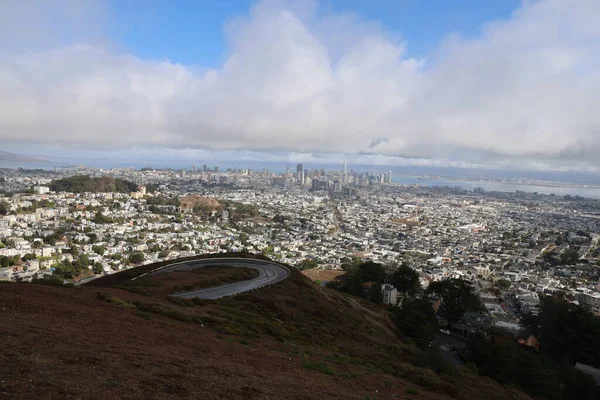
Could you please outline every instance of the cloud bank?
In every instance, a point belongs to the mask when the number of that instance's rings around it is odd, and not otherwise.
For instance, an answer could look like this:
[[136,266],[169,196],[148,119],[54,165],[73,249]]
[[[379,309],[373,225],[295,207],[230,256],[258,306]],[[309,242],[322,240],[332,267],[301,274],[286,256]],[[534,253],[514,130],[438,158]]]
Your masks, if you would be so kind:
[[[282,1],[261,1],[249,13],[226,24],[228,55],[221,69],[182,65],[165,60],[149,60],[116,51],[96,39],[98,29],[81,35],[81,42],[58,40],[38,45],[40,39],[30,33],[20,47],[18,37],[0,56],[0,142],[98,149],[151,148],[345,153],[371,155],[386,159],[393,156],[456,160],[478,164],[596,170],[600,144],[600,3],[595,0],[542,0],[525,2],[506,20],[489,22],[478,37],[466,38],[449,34],[426,59],[412,59],[407,54],[408,44],[376,24],[353,14],[320,15],[312,5],[299,8]],[[74,27],[96,26],[98,21],[77,2],[77,12],[64,12],[60,16]],[[28,8],[16,10],[10,2],[0,5],[0,34],[8,34],[5,22],[19,16],[27,27]]]

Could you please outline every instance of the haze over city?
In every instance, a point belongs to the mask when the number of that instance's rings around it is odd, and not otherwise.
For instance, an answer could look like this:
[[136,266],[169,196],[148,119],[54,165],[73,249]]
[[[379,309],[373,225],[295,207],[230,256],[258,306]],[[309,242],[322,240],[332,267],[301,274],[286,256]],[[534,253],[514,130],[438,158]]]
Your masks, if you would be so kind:
[[0,7],[0,138],[3,150],[54,159],[64,157],[150,160],[241,159],[286,162],[338,162],[345,157],[357,164],[444,166],[475,168],[598,172],[600,117],[597,111],[600,101],[600,3],[594,0],[470,1],[451,5],[444,1],[257,1],[220,2],[97,2],[93,1],[1,2]]

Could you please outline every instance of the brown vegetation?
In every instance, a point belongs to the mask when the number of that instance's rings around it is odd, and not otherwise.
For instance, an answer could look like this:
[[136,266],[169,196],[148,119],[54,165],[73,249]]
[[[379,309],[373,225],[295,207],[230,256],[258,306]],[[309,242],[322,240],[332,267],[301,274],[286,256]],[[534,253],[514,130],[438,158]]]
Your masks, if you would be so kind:
[[220,286],[224,284],[253,279],[258,276],[258,271],[254,269],[242,267],[214,266],[208,266],[187,271],[178,271],[167,273],[148,276],[121,284],[117,288],[147,296],[162,298],[177,292],[190,291],[197,289]]
[[6,339],[0,350],[0,398],[132,398],[323,399],[451,398],[464,399],[526,399],[524,395],[467,371],[456,371],[434,352],[421,352],[407,340],[403,342],[387,311],[366,301],[323,288],[311,282],[298,271],[292,270],[289,278],[277,284],[233,297],[216,300],[167,299],[165,293],[151,289],[141,295],[114,287],[125,283],[123,274],[119,279],[99,281],[93,286],[70,289],[22,284],[5,285],[0,292],[0,336]]
[[196,207],[199,207],[206,211],[214,211],[212,210],[221,211],[222,207],[218,200],[214,198],[211,198],[198,195],[190,195],[179,198],[180,206],[184,209],[192,209]]
[[326,270],[315,268],[310,269],[302,270],[302,274],[303,274],[312,281],[331,281],[336,279],[345,274],[345,271],[337,270]]

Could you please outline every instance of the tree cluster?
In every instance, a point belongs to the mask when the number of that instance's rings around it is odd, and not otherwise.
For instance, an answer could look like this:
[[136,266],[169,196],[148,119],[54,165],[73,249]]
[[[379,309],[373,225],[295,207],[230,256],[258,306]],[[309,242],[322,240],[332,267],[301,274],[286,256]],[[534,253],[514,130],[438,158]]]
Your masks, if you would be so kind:
[[560,297],[542,297],[539,315],[526,315],[522,322],[528,330],[539,339],[539,354],[520,347],[512,341],[502,342],[476,337],[468,344],[467,358],[475,364],[479,373],[503,383],[518,385],[530,395],[559,400],[564,399],[600,399],[600,392],[591,377],[573,368],[576,362],[600,367],[600,319],[583,307],[569,303]]
[[434,295],[440,299],[439,315],[446,319],[448,326],[461,319],[467,311],[483,311],[483,306],[471,283],[465,280],[457,278],[454,278],[433,282],[432,281],[427,289],[427,295]]
[[138,264],[142,263],[145,259],[145,257],[144,253],[140,252],[133,252],[135,253],[131,253],[128,258],[131,263],[134,264]]
[[65,259],[60,263],[53,266],[54,270],[53,275],[61,279],[65,280],[72,279],[78,276],[83,270],[87,269],[90,265],[90,261],[87,255],[83,254],[79,254],[77,258],[76,258],[71,262]]
[[540,305],[540,311],[538,315],[528,315],[522,320],[529,331],[539,338],[541,353],[558,362],[565,362],[572,364],[579,362],[600,368],[600,319],[584,307],[569,303],[560,297],[542,297]]
[[161,206],[170,205],[178,207],[180,206],[180,201],[178,197],[167,197],[163,195],[157,195],[159,196],[149,197],[146,200],[146,204],[151,205]]
[[49,186],[52,191],[57,191],[77,193],[94,192],[94,193],[111,192],[129,193],[137,190],[138,185],[132,182],[118,178],[110,177],[106,176],[93,178],[87,175],[79,175],[52,181]]
[[11,257],[7,256],[0,256],[0,267],[10,267],[16,265],[20,262],[20,255],[16,255]]
[[593,378],[577,370],[573,366],[566,363],[559,363],[543,355],[538,354],[520,347],[514,341],[501,341],[489,340],[478,334],[474,339],[468,342],[467,351],[468,360],[475,365],[479,374],[483,376],[487,376],[503,384],[517,385],[525,392],[537,398],[544,398],[550,400],[568,400],[572,399],[585,400],[591,400],[600,398],[600,392],[595,384]]
[[8,213],[10,212],[10,204],[5,201],[0,201],[0,216],[4,216],[9,214]]
[[319,264],[317,260],[315,259],[309,259],[307,258],[300,262],[301,263],[296,264],[296,268],[300,270],[312,269],[317,268]]

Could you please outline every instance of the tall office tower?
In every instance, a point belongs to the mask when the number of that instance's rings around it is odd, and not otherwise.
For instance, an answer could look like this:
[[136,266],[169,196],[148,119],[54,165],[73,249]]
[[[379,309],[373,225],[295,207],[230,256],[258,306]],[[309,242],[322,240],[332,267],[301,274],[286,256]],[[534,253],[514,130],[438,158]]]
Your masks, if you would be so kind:
[[303,165],[301,164],[297,164],[296,175],[296,182],[299,184],[303,184],[304,180],[304,172]]
[[206,172],[207,170],[207,166],[205,163],[203,166],[203,171]]
[[390,185],[392,182],[392,172],[390,169],[388,172],[388,177],[387,181]]
[[186,174],[186,172],[183,168],[180,172],[180,176],[181,178],[185,178]]
[[214,171],[217,172],[219,171],[219,167],[217,166],[215,166]]
[[192,171],[195,172],[196,172],[196,167],[194,164],[192,167]]
[[347,160],[343,160],[343,173],[344,175],[347,174]]
[[325,169],[321,169],[320,171],[320,175],[321,177],[325,177]]
[[312,180],[312,190],[315,191],[319,190],[319,181],[317,177],[314,177]]

